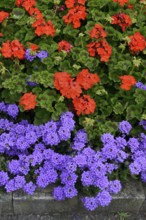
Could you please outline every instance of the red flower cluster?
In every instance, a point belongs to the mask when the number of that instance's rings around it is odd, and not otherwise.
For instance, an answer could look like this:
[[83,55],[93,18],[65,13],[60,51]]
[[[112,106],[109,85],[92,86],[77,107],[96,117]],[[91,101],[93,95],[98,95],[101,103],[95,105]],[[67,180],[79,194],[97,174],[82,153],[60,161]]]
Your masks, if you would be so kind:
[[120,87],[122,88],[120,89],[126,90],[127,90],[127,91],[131,89],[131,85],[132,86],[136,84],[136,81],[134,77],[129,75],[124,75],[119,77],[122,81],[122,83]]
[[86,8],[84,6],[80,5],[76,5],[76,6],[73,7],[75,8],[72,8],[69,10],[67,15],[63,16],[63,19],[66,24],[68,24],[73,23],[73,27],[75,28],[79,28],[81,25],[81,21],[79,20],[85,20],[86,16]]
[[74,107],[77,112],[77,115],[83,114],[83,115],[87,114],[94,113],[96,106],[96,104],[94,100],[92,99],[91,98],[89,95],[84,95],[81,97],[76,97],[73,101]]
[[103,41],[100,41],[96,43],[97,42],[92,42],[87,45],[88,51],[91,57],[92,55],[92,57],[98,55],[100,56],[100,61],[107,62],[108,62],[110,57],[111,57],[112,53],[112,47],[108,44],[106,40],[101,40]]
[[92,42],[87,45],[88,51],[90,55],[91,56],[93,57],[97,55],[100,56],[100,61],[108,62],[110,57],[111,57],[112,52],[112,48],[107,42],[105,39],[105,38],[107,35],[103,28],[103,27],[98,24],[95,24],[93,29],[88,33],[90,33],[90,37],[93,38],[98,39],[98,41]]
[[124,6],[125,3],[128,3],[128,0],[113,0],[113,2],[117,2],[122,6]]
[[18,7],[22,6],[29,14],[29,12],[31,9],[32,8],[36,6],[36,1],[34,0],[16,0],[15,5],[16,3],[17,8]]
[[133,54],[140,52],[138,51],[142,51],[146,48],[146,44],[145,37],[138,32],[137,32],[133,35],[129,36],[129,37],[131,40],[129,44],[128,44],[132,53],[135,53]]
[[105,38],[107,35],[102,26],[98,24],[95,24],[93,29],[89,31],[91,32],[88,33],[90,33],[90,37],[93,38],[99,39],[100,38]]
[[126,28],[132,25],[132,23],[131,19],[129,15],[122,13],[118,13],[120,14],[113,15],[112,18],[113,19],[111,23],[111,24],[115,24],[120,26],[121,27],[123,32],[127,29]]
[[9,15],[10,14],[4,11],[0,11],[0,23],[2,23]]
[[80,72],[79,73],[76,78],[76,82],[84,89],[86,90],[90,89],[93,85],[101,81],[100,80],[100,79],[98,75],[96,74],[92,74],[87,70],[89,69],[84,69]]
[[31,17],[33,15],[34,16],[36,20],[32,25],[33,28],[35,28],[35,34],[38,36],[44,35],[44,34],[48,36],[49,35],[53,37],[55,33],[55,29],[51,21],[49,20],[47,23],[43,17],[42,13],[40,11],[36,6],[36,1],[34,0],[16,0],[16,3],[15,3],[18,7],[21,6],[30,14]]
[[63,50],[67,52],[71,52],[70,51],[73,46],[71,44],[64,40],[63,40],[59,42],[58,45],[58,50],[59,52]]
[[66,0],[65,3],[66,7],[69,8],[73,8],[74,7],[76,3],[81,5],[85,5],[85,0]]
[[[67,98],[71,98],[73,99],[73,103],[75,108],[78,112],[77,114],[82,114],[80,113],[86,114],[93,113],[96,105],[92,104],[95,103],[89,96],[87,96],[88,98],[85,96],[80,97],[81,93],[82,93],[82,89],[84,89],[86,90],[92,87],[92,86],[100,81],[98,75],[89,73],[90,72],[86,69],[83,69],[78,75],[76,78],[71,78],[71,76],[69,73],[65,72],[59,72],[55,73],[54,80],[54,85],[56,89],[60,91],[61,94]],[[85,105],[81,107],[80,106],[80,105],[84,100],[85,104]],[[77,103],[78,99],[79,101],[79,106]],[[89,105],[89,109],[88,107]]]
[[9,40],[7,41],[6,42],[2,44],[1,52],[4,57],[7,58],[12,58],[17,57],[19,59],[24,59],[25,52],[24,47],[18,40],[13,40],[11,43]]
[[24,110],[27,110],[34,109],[37,103],[36,100],[36,95],[32,95],[34,94],[31,92],[30,93],[26,93],[21,97],[19,101],[19,105],[24,107]]
[[60,91],[60,93],[64,96],[68,98],[72,98],[73,99],[76,97],[80,96],[80,95],[82,92],[80,85],[77,83],[76,83],[75,79],[71,78],[71,75],[66,72],[56,72],[54,78],[55,76],[54,84],[55,88]]
[[44,19],[39,20],[39,19],[35,21],[32,25],[32,27],[36,28],[35,31],[36,35],[39,36],[44,35],[44,34],[48,36],[49,35],[53,37],[55,33],[55,30],[53,25],[51,21],[46,22]]
[[3,33],[0,32],[0,37],[3,37],[4,36]]

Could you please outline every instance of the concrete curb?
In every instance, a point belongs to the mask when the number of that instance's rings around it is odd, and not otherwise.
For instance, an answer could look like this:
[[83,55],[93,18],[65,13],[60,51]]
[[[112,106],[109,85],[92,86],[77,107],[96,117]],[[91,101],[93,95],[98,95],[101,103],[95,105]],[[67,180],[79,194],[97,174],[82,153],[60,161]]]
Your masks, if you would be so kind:
[[[113,197],[111,204],[107,207],[103,208],[99,208],[92,212],[87,211],[83,206],[80,200],[76,197],[73,199],[58,202],[54,200],[51,194],[52,188],[50,187],[42,191],[38,191],[33,194],[35,195],[30,196],[23,193],[23,192],[19,191],[12,193],[8,193],[0,192],[0,219],[19,219],[19,215],[22,219],[26,220],[25,216],[40,216],[44,215],[51,216],[46,218],[47,220],[57,220],[60,218],[56,216],[64,216],[64,219],[72,219],[79,220],[83,219],[76,216],[84,216],[84,219],[96,219],[95,216],[99,216],[102,213],[108,213],[127,212],[132,213],[136,215],[139,214],[143,214],[146,210],[146,185],[142,185],[141,181],[136,181],[132,181],[127,183],[123,186],[123,190],[118,194]],[[29,219],[33,219],[38,219],[37,218],[30,217]],[[88,217],[92,214],[92,218]],[[13,218],[8,217],[13,215]],[[65,218],[66,215],[69,218]],[[45,219],[41,217],[39,219]],[[55,216],[57,217],[50,217]],[[73,216],[71,217],[68,216]]]

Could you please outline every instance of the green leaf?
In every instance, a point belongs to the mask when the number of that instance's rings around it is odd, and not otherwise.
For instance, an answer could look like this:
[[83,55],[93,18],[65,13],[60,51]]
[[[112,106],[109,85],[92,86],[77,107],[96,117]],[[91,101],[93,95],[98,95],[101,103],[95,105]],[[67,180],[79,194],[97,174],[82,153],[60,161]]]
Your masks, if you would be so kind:
[[22,18],[25,14],[25,10],[21,8],[13,8],[12,12],[11,13],[11,17],[14,19],[18,20]]

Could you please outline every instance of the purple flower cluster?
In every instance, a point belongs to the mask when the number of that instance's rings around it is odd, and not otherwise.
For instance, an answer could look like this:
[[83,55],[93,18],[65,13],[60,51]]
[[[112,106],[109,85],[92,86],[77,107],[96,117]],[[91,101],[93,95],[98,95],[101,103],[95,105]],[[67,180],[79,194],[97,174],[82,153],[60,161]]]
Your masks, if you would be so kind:
[[49,54],[48,53],[47,51],[43,50],[39,52],[32,52],[32,50],[31,49],[27,49],[25,53],[25,59],[31,62],[36,58],[38,57],[42,62],[42,59],[47,58]]
[[[100,206],[104,207],[109,205],[112,199],[112,195],[119,193],[122,187],[120,181],[110,178],[112,173],[117,170],[122,163],[129,159],[129,169],[132,175],[140,175],[142,180],[146,183],[146,135],[142,132],[139,137],[127,137],[132,127],[128,121],[123,121],[118,125],[122,136],[114,137],[111,133],[106,133],[101,136],[103,147],[98,151],[89,146],[86,132],[82,129],[76,131],[74,136],[75,123],[72,112],[66,112],[61,115],[59,121],[52,120],[44,124],[37,126],[30,124],[25,119],[18,123],[13,122],[6,119],[0,119],[0,130],[4,131],[0,135],[0,155],[8,155],[7,168],[8,169],[0,171],[0,187],[4,187],[7,192],[11,192],[22,188],[25,193],[32,195],[37,187],[44,188],[51,184],[57,184],[54,188],[53,195],[56,200],[63,200],[67,198],[72,198],[78,195],[79,191],[78,187],[78,183],[84,188],[89,189],[92,187],[97,188],[98,193],[93,196],[85,196],[80,198],[87,209],[91,211]],[[9,112],[8,105],[2,102],[0,105],[0,110],[4,112]],[[66,151],[62,153],[61,148],[68,143]]]
[[13,118],[16,118],[18,114],[19,110],[18,106],[15,104],[5,104],[4,102],[0,102],[0,112],[6,113],[7,114]]
[[144,90],[146,90],[146,84],[145,86],[142,82],[138,82],[134,85],[138,88]]

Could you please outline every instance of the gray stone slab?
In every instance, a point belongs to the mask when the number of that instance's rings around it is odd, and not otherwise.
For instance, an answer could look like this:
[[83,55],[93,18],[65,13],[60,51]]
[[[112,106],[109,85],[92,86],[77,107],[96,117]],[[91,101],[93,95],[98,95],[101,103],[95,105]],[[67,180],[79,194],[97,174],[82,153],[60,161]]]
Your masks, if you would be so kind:
[[103,214],[94,215],[91,213],[87,214],[89,215],[79,215],[75,217],[76,216],[68,215],[64,215],[66,214],[60,215],[52,215],[54,216],[46,215],[29,215],[23,216],[25,215],[13,216],[9,216],[3,217],[5,216],[0,217],[0,220],[146,220],[146,216],[139,215],[134,215],[131,213],[127,213],[129,214],[128,217],[123,218],[119,216],[121,215],[113,214],[109,214],[101,213]]
[[[131,182],[126,183],[123,187],[122,191],[118,194],[113,196],[113,200],[109,206],[104,208],[100,207],[92,212],[87,211],[80,200],[76,196],[74,199],[70,199],[63,201],[55,201],[51,194],[52,188],[48,188],[44,190],[38,190],[32,196],[28,195],[21,191],[13,192],[13,205],[12,202],[12,194],[3,194],[0,200],[0,209],[1,213],[0,215],[5,215],[2,213],[12,213],[14,210],[14,214],[18,216],[23,216],[24,220],[25,220],[25,216],[31,215],[30,218],[31,219],[31,216],[48,216],[48,220],[58,220],[63,219],[58,217],[57,218],[57,214],[62,216],[66,215],[71,216],[70,220],[74,219],[77,220],[82,220],[97,219],[93,217],[101,215],[99,214],[108,213],[126,212],[135,213],[139,213],[140,209],[142,214],[142,212],[146,211],[146,206],[144,190],[142,185],[140,181],[136,181],[132,180]],[[92,214],[89,219],[90,212]],[[53,216],[56,214],[56,217]],[[141,208],[143,205],[143,209]],[[146,187],[145,192],[146,194]]]
[[13,210],[12,195],[12,193],[7,193],[0,191],[0,215],[4,215],[5,214],[9,215],[14,213]]
[[145,195],[145,199],[140,210],[140,213],[142,213],[146,214],[146,183],[143,183],[143,187]]
[[31,196],[27,195],[20,191],[16,191],[18,192],[13,193],[13,203],[14,211],[15,215],[19,215],[40,214],[45,214],[64,213],[69,212],[73,210],[77,210],[78,208],[78,199],[76,198],[70,199],[63,201],[55,201],[51,195],[51,193],[38,192],[34,193],[35,194]]

